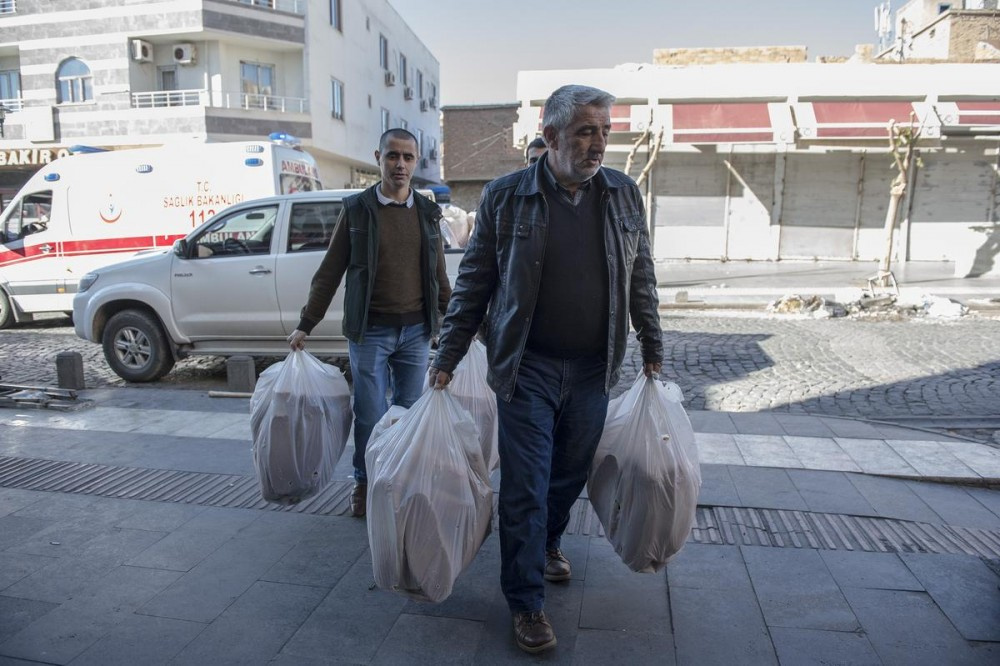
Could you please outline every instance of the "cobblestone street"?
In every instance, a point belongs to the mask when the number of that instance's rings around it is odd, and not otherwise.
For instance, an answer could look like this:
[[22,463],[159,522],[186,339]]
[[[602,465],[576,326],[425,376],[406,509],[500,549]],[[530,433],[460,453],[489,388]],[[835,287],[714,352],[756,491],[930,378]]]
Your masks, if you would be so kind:
[[[664,377],[676,381],[684,391],[689,409],[740,412],[771,411],[879,419],[911,417],[1000,417],[1000,318],[972,316],[950,321],[915,319],[903,321],[875,321],[848,319],[821,320],[745,312],[700,311],[667,314],[662,320],[666,350]],[[99,346],[77,339],[65,319],[53,319],[0,332],[0,374],[4,383],[55,384],[55,356],[59,351],[74,350],[83,353],[88,388],[126,384],[109,370]],[[159,384],[180,388],[225,388],[225,361],[219,357],[197,357],[184,360]],[[620,391],[641,362],[635,348],[627,362]],[[257,366],[260,370],[273,360],[262,360]]]

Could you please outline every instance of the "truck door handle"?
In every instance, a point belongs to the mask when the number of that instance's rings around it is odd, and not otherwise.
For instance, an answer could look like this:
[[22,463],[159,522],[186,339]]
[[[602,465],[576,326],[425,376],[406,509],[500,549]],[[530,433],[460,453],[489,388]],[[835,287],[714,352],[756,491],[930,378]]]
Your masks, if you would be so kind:
[[47,244],[44,245],[40,246],[39,245],[39,250],[43,253],[45,254],[50,253],[53,249],[51,245]]
[[249,271],[250,275],[265,274],[270,274],[272,271],[269,269],[262,267],[257,267]]

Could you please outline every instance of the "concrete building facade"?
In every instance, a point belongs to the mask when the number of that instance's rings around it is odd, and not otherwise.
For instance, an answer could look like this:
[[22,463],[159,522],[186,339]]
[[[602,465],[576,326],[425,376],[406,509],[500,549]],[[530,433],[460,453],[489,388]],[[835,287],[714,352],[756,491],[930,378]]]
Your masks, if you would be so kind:
[[373,155],[378,137],[386,127],[405,126],[421,139],[421,159],[415,178],[420,185],[439,181],[438,62],[386,0],[3,0],[0,4],[0,104],[6,109],[0,146],[0,189],[15,190],[44,161],[66,153],[73,144],[117,148],[185,141],[211,142],[257,139],[278,131],[295,136],[316,157],[324,183],[331,187],[368,185],[378,177]]
[[634,177],[653,159],[644,182],[654,254],[659,259],[760,260],[806,259],[869,260],[882,258],[886,242],[885,223],[893,171],[887,129],[890,119],[919,128],[918,156],[894,234],[894,255],[897,260],[955,261],[957,274],[967,275],[998,271],[1000,247],[1000,98],[995,81],[1000,81],[1000,64],[940,64],[936,65],[791,63],[667,67],[639,64],[606,69],[520,72],[517,87],[520,110],[513,137],[518,146],[539,134],[541,105],[552,90],[568,82],[594,85],[618,96],[612,111],[612,134],[604,163],[621,169],[637,144],[630,175]]

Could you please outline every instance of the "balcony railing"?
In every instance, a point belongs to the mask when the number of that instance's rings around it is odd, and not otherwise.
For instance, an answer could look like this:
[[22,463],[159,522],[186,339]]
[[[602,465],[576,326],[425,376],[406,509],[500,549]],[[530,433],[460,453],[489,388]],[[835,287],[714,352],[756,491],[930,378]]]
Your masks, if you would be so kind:
[[273,10],[302,15],[306,15],[307,0],[233,0],[239,4],[243,4]]
[[202,106],[218,108],[274,111],[284,113],[308,113],[308,100],[303,98],[233,92],[217,92],[201,89],[188,90],[160,91],[132,93],[132,108],[158,108],[188,106]]
[[132,93],[132,107],[137,108],[151,108],[185,106],[209,106],[208,99],[208,91],[202,90],[177,90],[173,91],[161,91],[137,93]]
[[16,13],[16,0],[0,0],[0,15]]
[[[4,107],[7,113],[19,111],[23,109],[23,99],[19,98],[12,98],[10,99],[0,99],[0,106]],[[1,3],[4,0],[0,0]]]

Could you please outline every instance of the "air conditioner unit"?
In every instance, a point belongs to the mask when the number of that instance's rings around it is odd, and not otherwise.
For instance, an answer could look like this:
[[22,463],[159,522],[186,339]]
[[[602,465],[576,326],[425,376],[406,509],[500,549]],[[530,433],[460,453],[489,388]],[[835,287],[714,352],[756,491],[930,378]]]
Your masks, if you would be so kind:
[[438,156],[438,153],[436,148],[432,148],[429,152],[429,158],[432,160],[437,160]]
[[138,62],[151,62],[153,59],[153,45],[146,41],[139,39],[132,39],[130,43],[131,59]]
[[174,63],[184,65],[191,65],[195,63],[196,53],[195,45],[188,43],[179,43],[173,45],[172,50]]
[[394,86],[396,82],[396,77],[395,72],[387,70],[385,73],[385,86]]
[[404,99],[409,100],[413,99],[414,95],[413,87],[408,86],[404,88]]
[[428,102],[430,108],[437,108],[437,101],[435,97],[430,97]]
[[420,103],[420,110],[423,111],[427,111],[428,109],[428,105],[427,100],[421,100]]
[[422,158],[420,162],[420,168],[421,168],[425,169],[429,167],[429,160],[426,158]]

